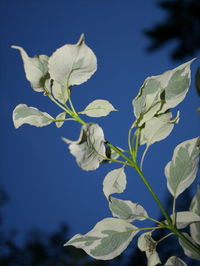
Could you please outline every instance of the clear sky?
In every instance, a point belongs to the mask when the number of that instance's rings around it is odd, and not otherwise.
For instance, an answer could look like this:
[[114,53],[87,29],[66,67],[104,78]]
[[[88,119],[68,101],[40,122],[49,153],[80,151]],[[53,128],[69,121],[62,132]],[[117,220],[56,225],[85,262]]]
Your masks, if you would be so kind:
[[[131,101],[138,92],[139,88],[147,76],[157,75],[180,64],[170,61],[169,50],[176,43],[171,43],[163,49],[148,55],[145,50],[150,40],[143,35],[143,30],[150,28],[157,22],[165,18],[166,14],[155,5],[156,1],[148,0],[61,0],[54,1],[48,0],[20,0],[16,1],[8,0],[2,0],[0,6],[1,43],[0,48],[0,69],[1,91],[0,103],[1,139],[1,171],[0,182],[8,193],[10,200],[3,210],[5,231],[16,228],[21,239],[29,229],[36,227],[50,232],[56,229],[61,222],[67,223],[70,228],[70,237],[76,233],[86,233],[100,220],[111,215],[104,195],[102,191],[102,181],[107,172],[120,166],[115,164],[103,165],[96,171],[85,172],[78,167],[74,158],[69,152],[65,143],[61,140],[61,136],[71,139],[77,139],[79,135],[80,125],[69,122],[59,129],[52,125],[41,128],[25,125],[16,130],[13,125],[12,118],[12,111],[17,104],[22,103],[33,106],[54,116],[61,111],[41,94],[33,91],[25,77],[22,61],[18,51],[10,49],[10,45],[18,45],[23,47],[30,56],[41,54],[51,55],[54,50],[67,43],[76,43],[83,32],[87,45],[93,50],[97,57],[98,63],[98,69],[94,76],[87,82],[73,89],[73,101],[75,106],[82,109],[94,99],[107,99],[120,111],[111,113],[107,118],[94,119],[85,117],[86,121],[98,122],[103,128],[106,138],[112,143],[123,148],[127,148],[127,132],[134,119]],[[163,203],[167,195],[166,182],[163,170],[167,162],[171,159],[172,151],[177,144],[187,139],[195,137],[199,134],[199,116],[195,110],[200,105],[194,86],[194,76],[195,70],[200,63],[199,58],[192,64],[192,83],[191,88],[184,102],[180,104],[176,110],[181,110],[181,119],[171,135],[164,141],[154,144],[147,155],[143,170]],[[117,197],[140,203],[155,219],[160,212],[137,175],[132,169],[126,169],[128,184],[126,193]]]

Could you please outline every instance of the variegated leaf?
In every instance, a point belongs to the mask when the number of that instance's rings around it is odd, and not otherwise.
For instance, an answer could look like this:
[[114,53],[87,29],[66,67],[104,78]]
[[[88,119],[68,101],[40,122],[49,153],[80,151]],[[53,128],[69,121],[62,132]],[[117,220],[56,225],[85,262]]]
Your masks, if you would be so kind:
[[[187,257],[188,255],[188,257],[196,260],[200,260],[200,255],[196,252],[190,247],[187,245],[179,238],[179,243],[183,249],[184,252]],[[187,233],[183,233],[183,235],[195,245],[197,246],[193,240]]]
[[110,197],[109,206],[113,216],[125,220],[129,222],[131,222],[135,220],[145,220],[148,215],[146,211],[142,206],[137,203],[134,203],[128,200],[122,200],[112,197]]
[[69,143],[69,148],[72,155],[76,156],[76,161],[80,167],[84,170],[94,170],[99,167],[99,164],[104,160],[106,156],[105,152],[104,139],[104,134],[102,129],[98,124],[90,123],[89,123],[82,126],[80,136],[78,140],[76,141],[72,141],[65,138],[62,139],[65,141],[68,145]]
[[36,91],[41,92],[39,91],[44,91],[45,83],[46,79],[50,78],[49,77],[47,63],[48,65],[48,56],[44,55],[41,55],[33,57],[29,57],[26,52],[22,47],[16,46],[13,45],[12,48],[17,49],[20,51],[24,65],[24,68],[27,80],[30,82],[32,88]]
[[184,99],[189,87],[190,83],[190,66],[193,60],[185,63],[181,65],[174,69],[167,71],[160,75],[148,77],[144,82],[144,83],[140,89],[138,94],[133,101],[134,113],[136,117],[136,124],[140,127],[147,121],[154,117],[156,115],[165,113],[167,110],[176,106]]
[[[191,202],[190,207],[190,211],[194,212],[195,213],[200,216],[200,188],[198,185],[197,190],[197,191]],[[194,223],[190,225],[190,233],[192,238],[196,243],[200,245],[200,222],[196,222],[198,223]]]
[[171,161],[166,165],[165,169],[165,173],[167,180],[167,185],[168,189],[172,195],[176,198],[187,188],[191,185],[194,180],[195,179],[198,167],[200,148],[200,138],[196,137],[198,138],[191,139],[183,142],[178,145],[174,150],[173,156]]
[[[186,227],[190,224],[197,222],[200,222],[200,216],[194,213],[195,212],[187,211],[181,211],[183,212],[178,212],[175,214],[176,220],[176,225],[178,229],[182,229]],[[171,215],[172,220],[174,217],[174,215]]]
[[110,195],[116,193],[121,193],[125,190],[127,181],[126,180],[126,175],[124,171],[124,167],[120,167],[122,168],[115,169],[109,172],[104,179],[103,184],[103,191],[107,199],[109,199]]
[[96,100],[87,105],[87,107],[80,113],[85,114],[90,117],[99,117],[106,116],[112,111],[116,111],[116,110],[111,103],[110,103],[106,100]]
[[48,67],[51,78],[58,83],[66,88],[66,86],[70,87],[72,85],[78,85],[86,81],[93,75],[97,68],[97,60],[95,55],[89,47],[85,44],[84,39],[84,35],[81,36],[77,44],[72,44],[74,45],[68,44],[63,46],[56,50],[49,59]]
[[34,126],[39,127],[45,126],[51,124],[54,120],[55,119],[48,114],[49,113],[39,111],[37,108],[33,107],[29,107],[25,104],[18,104],[13,111],[13,120],[15,128],[19,128],[21,125],[25,124],[29,124]]
[[145,144],[148,146],[152,145],[154,143],[164,139],[165,138],[170,134],[174,126],[174,124],[178,122],[179,120],[179,112],[174,120],[170,120],[172,116],[171,112],[167,112],[167,113],[154,117],[146,122],[145,125],[145,127],[141,130],[140,145]]
[[137,233],[137,228],[131,224],[123,220],[115,218],[106,218],[96,224],[94,228],[85,235],[77,234],[64,245],[67,246],[71,245],[84,250],[87,254],[96,259],[105,260],[109,260],[114,258],[121,254],[127,247],[133,238]]

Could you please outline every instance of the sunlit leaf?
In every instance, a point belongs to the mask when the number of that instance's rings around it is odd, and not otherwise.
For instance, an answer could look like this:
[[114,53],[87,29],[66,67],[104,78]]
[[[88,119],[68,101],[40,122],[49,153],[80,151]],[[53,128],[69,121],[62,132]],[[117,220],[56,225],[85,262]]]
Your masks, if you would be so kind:
[[167,71],[160,75],[148,77],[144,82],[144,83],[140,89],[138,94],[133,101],[134,113],[136,117],[136,124],[141,127],[144,123],[152,118],[156,115],[164,113],[169,109],[176,106],[184,99],[189,87],[190,83],[190,66],[193,60],[185,63],[181,65],[174,69]]
[[[190,212],[191,211],[195,213],[200,216],[200,188],[198,185],[197,190],[197,191],[191,202],[190,208]],[[192,238],[196,243],[200,245],[200,222],[196,223],[194,223],[190,225],[190,233]]]
[[120,167],[122,168],[115,169],[109,172],[104,179],[103,184],[103,191],[107,199],[109,199],[109,196],[112,194],[117,193],[121,193],[125,190],[127,181],[126,180],[126,175],[124,171],[124,167]]
[[[179,243],[183,249],[185,254],[186,255],[190,258],[197,260],[200,260],[200,255],[195,252],[192,248],[187,245],[179,238]],[[183,235],[195,245],[195,243],[191,237],[186,233],[182,233]]]
[[84,170],[94,170],[99,167],[99,164],[104,160],[106,156],[105,152],[104,139],[104,134],[102,129],[98,124],[90,123],[89,123],[82,126],[80,136],[78,140],[76,141],[72,141],[65,138],[62,139],[65,141],[68,145],[69,143],[69,148],[72,155],[76,156],[76,161],[80,167]]
[[164,265],[165,266],[187,266],[187,264],[179,258],[175,256],[171,256],[173,257],[170,257]]
[[156,247],[157,243],[151,236],[151,232],[146,232],[148,233],[143,233],[138,239],[138,247],[140,250],[145,252],[146,254],[148,264],[146,265],[150,266],[154,266],[161,263],[160,259],[157,252],[156,251]]
[[121,254],[127,247],[135,235],[137,234],[136,227],[130,224],[123,220],[115,218],[106,218],[96,224],[94,228],[85,235],[77,234],[64,245],[67,246],[71,245],[78,248],[82,248],[85,252],[94,258],[104,260],[109,260],[114,258]]
[[87,107],[81,113],[91,117],[99,117],[106,116],[112,111],[116,111],[116,110],[111,103],[110,103],[106,100],[96,100],[87,105]]
[[44,55],[41,55],[33,57],[29,57],[23,48],[18,46],[12,46],[12,48],[17,49],[20,51],[24,65],[24,68],[27,80],[30,82],[32,88],[36,91],[41,92],[39,91],[44,91],[45,83],[46,79],[49,77],[47,63],[48,65],[48,56]]
[[140,145],[145,144],[148,146],[152,145],[154,143],[164,139],[165,138],[170,134],[174,126],[174,123],[177,123],[179,120],[179,112],[174,120],[170,120],[172,116],[171,112],[167,112],[167,113],[154,117],[146,122],[145,125],[145,127],[141,130]]
[[135,220],[145,220],[148,215],[146,211],[142,206],[137,203],[134,203],[128,200],[122,200],[112,197],[110,197],[109,206],[113,216],[125,220],[129,222],[131,222]]
[[167,180],[167,185],[168,189],[172,195],[176,198],[187,188],[191,185],[195,178],[197,173],[199,157],[200,149],[199,144],[200,146],[200,138],[196,137],[198,138],[191,139],[183,142],[178,145],[174,150],[172,160],[166,165],[165,169],[165,173]]
[[153,117],[160,110],[162,102],[161,99],[161,94],[163,90],[161,87],[160,82],[155,78],[157,77],[148,77],[144,82],[141,88],[140,89],[138,94],[133,101],[133,105],[135,117],[137,118],[137,122],[138,126],[142,126],[143,122],[144,123]]
[[[63,113],[58,114],[56,118],[56,120],[64,120],[66,117],[66,112],[61,112]],[[58,128],[62,127],[62,126],[64,122],[65,121],[57,121],[56,124],[57,129]]]
[[78,85],[86,81],[93,75],[97,68],[97,61],[96,57],[90,48],[85,44],[84,39],[84,35],[81,35],[80,39],[77,44],[68,44],[61,47],[55,51],[49,59],[48,68],[49,66],[49,72],[52,79],[60,84],[66,88],[66,86]]
[[49,115],[48,113],[39,111],[38,109],[33,107],[29,107],[25,104],[18,104],[13,111],[13,120],[15,128],[19,128],[20,126],[24,124],[29,124],[38,127],[40,127],[48,125],[53,122],[54,118]]

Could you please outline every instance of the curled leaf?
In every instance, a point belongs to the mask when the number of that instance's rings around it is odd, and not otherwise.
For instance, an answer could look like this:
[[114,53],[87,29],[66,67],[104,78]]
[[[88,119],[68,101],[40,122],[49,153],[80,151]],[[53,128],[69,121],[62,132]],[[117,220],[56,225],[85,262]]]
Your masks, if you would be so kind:
[[48,66],[48,56],[44,55],[41,55],[33,57],[29,57],[26,52],[22,47],[12,45],[11,47],[20,51],[24,65],[24,68],[27,80],[30,82],[32,88],[36,91],[41,92],[39,91],[44,91],[45,85],[45,80],[49,78],[48,69],[47,64]]
[[141,234],[139,238],[138,239],[138,248],[146,253],[147,260],[148,262],[148,266],[154,266],[161,263],[160,259],[157,252],[156,251],[156,247],[157,243],[151,236],[151,232],[149,232]]
[[105,153],[104,138],[104,134],[102,128],[97,124],[91,123],[89,123],[82,126],[80,136],[78,140],[76,141],[72,141],[65,138],[61,138],[69,145],[70,152],[76,157],[76,160],[79,166],[84,170],[94,170],[99,167],[99,164],[104,160],[106,155]]

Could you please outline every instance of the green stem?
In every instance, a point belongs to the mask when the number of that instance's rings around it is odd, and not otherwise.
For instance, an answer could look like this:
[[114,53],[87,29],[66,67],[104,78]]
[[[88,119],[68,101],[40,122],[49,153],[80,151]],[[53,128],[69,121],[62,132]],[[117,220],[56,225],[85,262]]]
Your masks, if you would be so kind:
[[132,231],[138,231],[147,230],[151,230],[162,229],[159,227],[147,227],[145,228],[140,228],[130,230]]
[[107,147],[108,146],[116,152],[123,158],[132,166],[134,165],[134,162],[128,157],[121,152],[119,148],[118,150],[118,148],[107,141],[106,142]]
[[55,100],[52,95],[48,94],[48,96],[55,104],[56,102],[56,106],[57,105],[66,112],[69,113],[69,110]]
[[146,146],[146,147],[143,153],[140,164],[140,169],[142,169],[145,156],[148,150],[149,146]]
[[131,136],[132,128],[131,126],[128,132],[128,145],[130,153],[133,159],[133,151],[134,153],[133,148],[131,144]]
[[200,248],[195,245],[180,232],[175,228],[173,227],[174,228],[170,228],[173,233],[177,235],[178,239],[179,238],[188,246],[199,255],[200,255]]
[[85,121],[78,116],[79,115],[75,113],[75,115],[73,112],[72,116],[76,121],[83,125],[87,124],[86,123]]
[[[135,160],[134,161],[132,160],[121,152],[120,149],[119,149],[107,141],[106,140],[106,144],[123,158],[124,158],[127,163],[135,169],[148,189],[151,194],[159,207],[164,216],[168,223],[168,226],[162,226],[159,221],[160,226],[162,227],[141,228],[136,230],[148,230],[162,228],[167,228],[169,229],[175,234],[188,246],[198,254],[200,255],[200,249],[196,246],[189,240],[180,232],[176,229],[172,223],[170,216],[168,215],[163,206],[158,198],[139,167]],[[72,109],[71,111],[67,105],[63,106],[63,105],[56,101],[52,95],[48,94],[49,98],[57,105],[67,113],[76,121],[85,126],[86,122],[79,117],[74,108],[69,95],[69,100],[70,106]],[[138,144],[137,142],[136,149],[137,149]],[[151,220],[157,221],[151,218]],[[132,154],[132,149],[131,151],[131,156]],[[174,205],[174,210],[175,208],[175,203]],[[135,159],[137,158],[133,158],[131,159]],[[68,120],[70,119],[65,119]]]
[[165,239],[172,235],[174,235],[174,233],[170,233],[168,234],[157,241],[157,244],[164,240]]
[[135,151],[135,162],[136,162],[138,150],[139,144],[140,132],[140,128],[137,128],[139,129],[135,132],[136,134],[136,138]]
[[172,215],[173,226],[174,225],[176,224],[176,198],[174,195],[173,202]]
[[172,226],[172,222],[170,217],[165,210],[162,204],[158,198],[154,191],[147,180],[137,164],[134,164],[133,166],[139,175],[146,186],[156,202],[165,218],[170,226],[171,224]]
[[145,216],[143,217],[147,219],[155,222],[161,226],[163,226],[165,225],[161,222],[157,220],[147,216],[148,217]]

